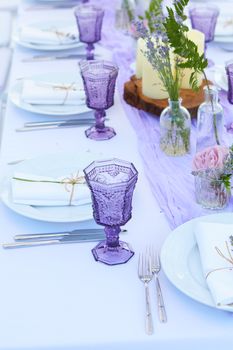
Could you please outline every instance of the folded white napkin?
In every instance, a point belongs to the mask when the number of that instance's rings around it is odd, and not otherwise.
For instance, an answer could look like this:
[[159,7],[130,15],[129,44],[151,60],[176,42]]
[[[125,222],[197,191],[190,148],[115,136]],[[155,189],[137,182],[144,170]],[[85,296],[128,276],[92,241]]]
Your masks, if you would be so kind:
[[233,235],[233,224],[208,223],[202,222],[195,227],[195,235],[199,250],[200,253],[203,272],[214,301],[217,307],[228,306],[233,303],[233,265],[224,258],[222,254],[229,259],[231,258],[227,249],[226,242],[228,243],[228,246],[233,259],[233,247],[231,246],[229,236]]
[[20,0],[0,0],[0,9],[3,10],[16,11],[19,4]]
[[83,88],[74,83],[69,84],[65,83],[53,83],[42,81],[37,81],[29,80],[25,79],[23,82],[22,93],[21,97],[23,101],[30,104],[45,105],[77,105],[84,104],[86,99],[85,98],[85,93]]
[[8,11],[0,11],[0,46],[8,46],[10,42],[11,37],[12,25],[12,14]]
[[7,78],[9,71],[12,55],[12,50],[8,48],[0,48],[0,92],[2,92],[4,90]]
[[60,45],[76,43],[76,42],[80,40],[78,35],[77,30],[74,26],[62,28],[57,28],[52,25],[50,25],[52,26],[44,29],[40,28],[37,28],[33,26],[25,26],[21,28],[20,33],[20,38],[22,41],[39,44],[52,45]]
[[[20,204],[40,206],[59,206],[74,205],[76,206],[91,203],[91,198],[90,191],[88,187],[85,182],[84,178],[79,181],[83,182],[73,185],[68,182],[72,175],[68,175],[58,178],[54,178],[22,173],[15,173],[11,181],[12,189],[12,198],[14,203]],[[78,175],[79,177],[83,177],[83,173],[81,170]],[[18,180],[18,179],[31,180],[31,182],[29,181]],[[50,182],[41,182],[43,181],[52,181]],[[72,187],[73,189],[73,196],[72,193]],[[55,183],[60,182],[62,183]]]

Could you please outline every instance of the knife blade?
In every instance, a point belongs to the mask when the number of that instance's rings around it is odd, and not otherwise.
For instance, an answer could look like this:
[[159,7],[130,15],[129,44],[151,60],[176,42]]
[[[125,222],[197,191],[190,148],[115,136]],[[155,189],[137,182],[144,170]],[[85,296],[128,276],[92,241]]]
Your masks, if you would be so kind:
[[40,55],[29,57],[31,58],[26,58],[22,59],[22,62],[35,62],[46,61],[63,60],[83,59],[87,58],[86,57],[86,54],[84,53],[82,54],[75,54],[59,56],[44,56]]
[[51,125],[46,125],[26,127],[18,128],[14,130],[17,132],[25,132],[39,130],[53,129],[60,128],[78,127],[80,126],[91,125],[95,122],[92,121],[86,121],[88,122],[76,123],[63,123]]
[[38,5],[30,6],[26,8],[25,7],[25,11],[32,11],[43,10],[60,9],[66,9],[71,8],[76,6],[76,3],[74,2],[70,2],[72,3],[62,4],[56,4]]
[[92,122],[92,124],[95,120],[93,117],[91,118],[85,118],[65,120],[56,120],[48,121],[30,122],[26,122],[24,125],[24,127],[34,127],[39,126],[54,125],[65,124],[74,123],[80,124],[78,123]]
[[78,229],[70,231],[59,232],[45,233],[28,234],[16,235],[14,236],[14,240],[19,241],[17,240],[33,239],[48,238],[55,237],[74,236],[79,236],[77,235],[83,236],[87,236],[95,234],[104,234],[104,229],[101,229],[97,228],[95,229]]
[[[36,239],[43,239],[60,238],[70,236],[75,236],[84,238],[87,237],[93,237],[96,235],[105,235],[104,230],[105,229],[75,229],[77,230],[60,232],[48,233],[28,234],[19,235],[15,235],[14,238],[15,241],[31,240]],[[120,232],[128,232],[125,229]]]
[[63,237],[59,239],[49,240],[27,241],[14,242],[8,243],[3,243],[1,244],[4,249],[22,248],[27,247],[31,247],[47,245],[63,244],[72,243],[93,242],[100,241],[104,239],[105,239],[105,234],[97,234],[99,235],[91,236],[87,236],[79,238],[71,235]]

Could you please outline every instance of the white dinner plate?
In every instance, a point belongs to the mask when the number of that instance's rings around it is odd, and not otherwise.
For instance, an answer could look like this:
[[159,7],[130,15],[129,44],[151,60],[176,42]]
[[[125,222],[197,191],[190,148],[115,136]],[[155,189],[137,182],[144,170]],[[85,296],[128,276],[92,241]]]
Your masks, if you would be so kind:
[[[23,83],[22,79],[18,79],[16,83],[11,86],[9,93],[9,97],[12,103],[17,106],[17,107],[30,112],[39,114],[44,115],[56,116],[60,115],[61,116],[76,115],[85,113],[89,113],[91,110],[86,106],[85,99],[82,104],[78,105],[38,105],[30,104],[22,100],[22,89]],[[74,83],[82,87],[83,85],[82,79],[79,73],[78,66],[77,71],[73,72],[61,72],[49,73],[41,75],[31,76],[33,77],[26,77],[35,81],[48,82],[55,84],[61,83],[68,84],[72,84]]]
[[[23,41],[20,37],[20,33],[21,27],[17,28],[13,34],[13,39],[15,43],[20,45],[26,48],[35,49],[33,50],[52,51],[59,51],[71,49],[75,49],[80,48],[84,46],[84,44],[79,41],[79,39],[75,40],[74,42],[60,45],[58,44],[42,44],[40,43]],[[45,22],[38,22],[31,24],[32,27],[46,29],[54,27],[55,28],[61,28],[70,27],[71,25],[70,21],[53,20],[55,21]],[[78,34],[78,30],[74,21],[75,30]]]
[[17,204],[13,203],[11,189],[10,180],[14,172],[18,172],[29,173],[37,175],[56,177],[77,173],[77,170],[82,170],[93,161],[103,158],[100,153],[91,153],[87,151],[79,152],[72,154],[58,154],[42,156],[27,160],[24,161],[14,166],[14,169],[10,169],[10,172],[7,177],[3,181],[1,185],[1,197],[4,204],[18,214],[37,220],[49,222],[61,222],[65,223],[72,222],[79,222],[89,220],[93,218],[92,205],[91,203],[86,205],[78,206],[46,206],[36,206]]
[[[222,223],[228,223],[233,224],[233,217],[232,213],[224,213],[220,214],[214,214],[197,218],[190,221],[178,227],[169,235],[164,244],[161,251],[161,261],[163,269],[169,280],[181,291],[193,299],[197,301],[212,307],[216,307],[213,300],[202,272],[202,270],[199,252],[194,236],[194,225],[199,221]],[[233,307],[227,306],[220,308],[228,311],[233,312]]]
[[216,65],[214,68],[214,78],[216,85],[222,89],[222,90],[227,91],[228,91],[228,84],[227,77],[226,73],[225,68],[224,66]]

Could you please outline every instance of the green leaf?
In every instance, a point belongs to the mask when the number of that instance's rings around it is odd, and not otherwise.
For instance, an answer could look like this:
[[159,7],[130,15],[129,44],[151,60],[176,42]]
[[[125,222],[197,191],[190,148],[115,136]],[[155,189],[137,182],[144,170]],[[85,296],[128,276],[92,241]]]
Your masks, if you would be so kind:
[[[205,58],[203,54],[199,54],[197,45],[193,42],[187,38],[188,27],[181,22],[187,17],[184,14],[184,10],[190,0],[179,0],[174,6],[175,12],[171,7],[167,7],[168,16],[166,18],[164,24],[163,24],[167,35],[170,46],[173,48],[175,54],[182,58],[182,62],[177,65],[182,69],[187,68],[192,69],[192,73],[190,77],[190,85],[193,90],[198,90],[198,86],[197,73],[202,73],[208,65],[208,62]],[[180,16],[181,21],[176,18]]]

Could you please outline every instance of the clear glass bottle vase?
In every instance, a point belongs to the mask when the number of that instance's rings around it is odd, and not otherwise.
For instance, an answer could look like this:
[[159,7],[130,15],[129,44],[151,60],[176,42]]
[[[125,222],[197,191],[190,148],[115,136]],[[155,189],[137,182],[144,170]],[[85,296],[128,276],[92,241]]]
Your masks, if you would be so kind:
[[197,122],[197,132],[196,151],[198,152],[208,147],[216,145],[225,145],[224,139],[224,135],[226,132],[224,125],[224,117],[223,110],[222,106],[218,103],[218,89],[214,86],[209,86],[209,88],[206,86],[204,89],[205,97],[205,101],[200,105],[198,109]]
[[160,145],[161,149],[166,155],[173,156],[180,156],[184,155],[188,153],[190,149],[190,136],[191,118],[189,113],[187,109],[181,105],[182,99],[180,99],[177,101],[172,101],[168,99],[169,105],[162,112],[160,116]]

